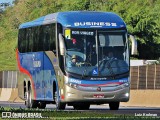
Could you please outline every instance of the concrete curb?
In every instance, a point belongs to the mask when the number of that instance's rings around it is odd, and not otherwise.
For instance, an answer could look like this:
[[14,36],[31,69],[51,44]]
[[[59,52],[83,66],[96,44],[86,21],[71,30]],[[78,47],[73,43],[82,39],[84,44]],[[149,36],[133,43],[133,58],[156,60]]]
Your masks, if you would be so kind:
[[123,103],[122,101],[121,106],[134,106],[149,107],[160,107],[160,90],[131,90],[130,93],[130,98],[129,102]]
[[2,88],[1,92],[0,101],[8,101],[11,95],[12,89],[13,88]]
[[[130,98],[129,102],[123,102],[119,105],[123,106],[142,107],[160,107],[160,90],[131,90],[130,93]],[[24,102],[23,100],[18,97],[18,88],[0,88],[0,101],[17,102]]]
[[0,101],[4,101],[13,102],[25,102],[19,98],[18,95],[18,88],[1,88]]
[[11,95],[8,101],[11,102],[25,102],[19,98],[18,95],[18,89],[17,88],[13,88],[12,91]]

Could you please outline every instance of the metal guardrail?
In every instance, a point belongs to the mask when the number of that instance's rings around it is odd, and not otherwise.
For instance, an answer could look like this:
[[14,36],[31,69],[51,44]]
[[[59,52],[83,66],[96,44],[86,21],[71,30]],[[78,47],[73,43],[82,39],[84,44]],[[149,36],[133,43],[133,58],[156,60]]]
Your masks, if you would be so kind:
[[153,65],[139,66],[132,66],[130,70],[131,78],[131,89],[144,89],[142,90],[147,89],[160,89],[160,65],[156,65],[157,64]]
[[0,88],[17,88],[17,71],[3,71],[1,72],[0,73]]
[[[149,89],[153,89],[157,90],[158,88],[160,91],[160,65],[156,65],[157,64],[153,65],[139,66],[131,66],[130,73],[131,77],[130,81],[131,79],[131,89],[135,90],[138,89],[142,90]],[[17,88],[17,71],[3,71],[1,72],[0,73],[0,88]]]

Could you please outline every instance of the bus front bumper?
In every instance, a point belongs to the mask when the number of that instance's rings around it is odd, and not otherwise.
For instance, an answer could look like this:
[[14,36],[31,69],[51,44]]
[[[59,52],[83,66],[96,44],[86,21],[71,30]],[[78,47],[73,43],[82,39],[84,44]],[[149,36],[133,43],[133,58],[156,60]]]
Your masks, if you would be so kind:
[[130,87],[128,86],[129,87],[124,87],[120,89],[116,89],[117,87],[110,89],[108,89],[108,90],[102,87],[102,90],[100,91],[95,91],[93,87],[93,92],[91,89],[88,91],[84,90],[86,91],[76,89],[71,87],[67,85],[65,86],[65,90],[64,94],[65,92],[64,99],[63,98],[62,102],[86,102],[101,103],[118,102],[125,102],[129,101],[130,93],[129,94]]

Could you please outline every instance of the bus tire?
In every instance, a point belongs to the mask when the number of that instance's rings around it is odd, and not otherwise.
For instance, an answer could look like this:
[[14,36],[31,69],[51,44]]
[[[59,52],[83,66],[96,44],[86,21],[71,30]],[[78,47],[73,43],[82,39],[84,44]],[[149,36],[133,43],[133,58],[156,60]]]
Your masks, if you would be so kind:
[[26,94],[26,99],[25,103],[27,108],[37,108],[37,104],[38,106],[37,101],[33,100],[32,99],[31,94],[32,90],[31,92],[31,87],[29,87],[29,89],[27,93]]
[[56,108],[58,110],[64,110],[66,106],[66,104],[61,102],[57,102],[59,103],[56,102]]
[[62,103],[60,100],[59,94],[58,96],[56,91],[55,95],[56,93],[55,97],[56,109],[59,110],[64,110],[66,106],[66,103]]
[[109,104],[110,110],[118,110],[119,108],[119,106],[120,102],[110,102]]

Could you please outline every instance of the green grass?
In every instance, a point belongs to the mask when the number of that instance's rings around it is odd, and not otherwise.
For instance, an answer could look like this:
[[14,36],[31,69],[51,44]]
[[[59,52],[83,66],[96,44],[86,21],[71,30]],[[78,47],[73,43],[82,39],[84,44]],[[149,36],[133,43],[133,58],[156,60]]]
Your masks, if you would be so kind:
[[[126,115],[125,116],[125,112],[123,115],[113,114],[114,112],[112,114],[110,113],[105,112],[101,113],[100,111],[58,111],[55,109],[43,109],[45,110],[39,109],[29,109],[15,108],[17,109],[6,107],[0,107],[0,120],[2,115],[1,113],[4,112],[9,112],[18,114],[19,113],[23,113],[28,115],[29,114],[41,114],[44,119],[53,119],[57,120],[57,119],[61,120],[62,119],[66,120],[70,119],[77,120],[106,120],[104,119],[111,120],[131,120],[129,119],[134,120],[147,120],[145,119],[149,120],[154,118],[152,117],[138,117]],[[155,118],[153,119],[157,119],[159,118]],[[38,117],[37,119],[39,119]],[[31,120],[30,118],[29,120]]]

